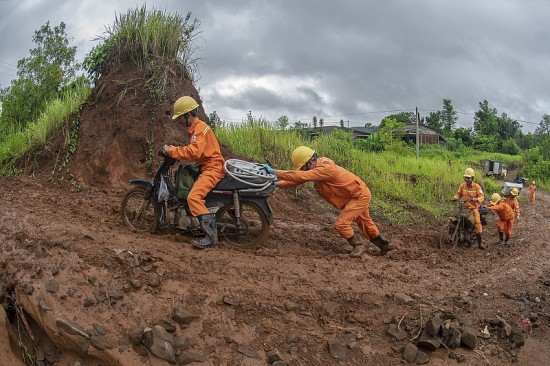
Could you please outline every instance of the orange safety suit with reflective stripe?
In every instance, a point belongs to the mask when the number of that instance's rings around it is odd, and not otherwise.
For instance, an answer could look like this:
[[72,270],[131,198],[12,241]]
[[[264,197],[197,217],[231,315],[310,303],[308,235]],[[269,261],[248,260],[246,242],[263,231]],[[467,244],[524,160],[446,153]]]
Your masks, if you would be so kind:
[[371,199],[371,192],[363,181],[356,175],[339,166],[329,158],[321,157],[316,160],[316,167],[306,171],[290,171],[276,170],[275,173],[280,180],[278,185],[283,188],[287,188],[299,185],[309,181],[313,181],[315,189],[320,196],[335,207],[342,210],[334,223],[334,227],[340,236],[346,239],[350,238],[355,234],[351,223],[356,222],[364,236],[369,240],[378,237],[380,233],[378,228],[370,216],[369,207]]
[[497,225],[498,233],[503,232],[506,237],[510,238],[513,230],[514,218],[514,213],[511,207],[503,200],[500,200],[496,205],[490,204],[492,203],[487,204],[487,208],[497,213],[499,219]]
[[520,216],[520,211],[519,204],[515,196],[505,196],[505,201],[512,209],[515,214],[515,220],[516,218],[519,222]]
[[197,216],[210,213],[205,205],[205,197],[212,189],[225,175],[223,168],[224,162],[217,138],[209,126],[204,122],[196,117],[188,129],[189,144],[182,147],[175,146],[168,149],[167,154],[171,157],[180,160],[195,162],[200,166],[200,174],[188,195],[187,202],[192,215]]
[[535,202],[535,197],[537,188],[536,185],[532,184],[529,186],[530,196],[530,202],[533,203]]
[[[465,206],[473,210],[472,211],[475,220],[474,227],[474,231],[479,234],[482,233],[482,226],[480,216],[478,209],[480,203],[484,201],[484,194],[482,189],[478,183],[472,182],[471,187],[464,181],[459,187],[457,192],[454,197],[456,199],[462,199],[466,201]],[[478,200],[474,202],[469,201],[474,198]]]

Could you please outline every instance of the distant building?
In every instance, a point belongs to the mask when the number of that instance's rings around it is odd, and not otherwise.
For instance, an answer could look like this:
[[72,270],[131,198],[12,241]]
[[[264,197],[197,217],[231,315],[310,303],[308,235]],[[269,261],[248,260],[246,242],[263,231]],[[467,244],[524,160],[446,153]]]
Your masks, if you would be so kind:
[[[311,131],[308,135],[310,139],[312,139],[321,134],[329,134],[335,130],[343,130],[352,133],[352,139],[364,139],[375,133],[379,130],[380,126],[359,127],[355,127],[325,126],[315,129],[311,129]],[[446,141],[443,135],[432,129],[419,125],[419,144],[438,144]],[[416,124],[409,124],[404,127],[405,134],[403,136],[403,140],[406,142],[412,141],[413,143],[416,142]]]

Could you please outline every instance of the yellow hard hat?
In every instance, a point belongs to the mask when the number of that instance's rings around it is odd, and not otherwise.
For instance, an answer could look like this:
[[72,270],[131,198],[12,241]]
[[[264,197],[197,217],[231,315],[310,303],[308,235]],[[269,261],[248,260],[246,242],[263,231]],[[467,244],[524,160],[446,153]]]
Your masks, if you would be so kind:
[[535,185],[535,181],[533,179],[532,184]]
[[183,96],[178,99],[174,104],[173,108],[173,112],[172,119],[175,119],[181,115],[191,111],[195,109],[199,106],[195,100],[192,97],[188,96]]
[[511,195],[516,196],[520,193],[519,192],[517,188],[513,188],[510,192]]
[[471,178],[475,177],[475,173],[473,169],[472,168],[468,168],[465,170],[464,177],[473,177]]
[[291,159],[292,164],[295,170],[300,170],[304,164],[305,165],[308,162],[315,153],[316,152],[312,149],[308,147],[304,146],[299,146],[292,152]]
[[495,205],[496,204],[501,200],[501,196],[497,193],[494,193],[491,198],[491,204]]

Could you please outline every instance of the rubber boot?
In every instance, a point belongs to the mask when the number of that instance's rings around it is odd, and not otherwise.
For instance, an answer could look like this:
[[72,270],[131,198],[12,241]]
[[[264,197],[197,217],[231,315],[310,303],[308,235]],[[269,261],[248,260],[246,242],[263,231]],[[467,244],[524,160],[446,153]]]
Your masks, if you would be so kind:
[[215,214],[211,213],[198,216],[200,224],[201,230],[206,234],[205,237],[200,240],[193,240],[192,243],[195,247],[202,249],[211,247],[215,247],[218,243],[217,229],[216,224],[216,219]]
[[370,240],[370,241],[380,249],[380,255],[382,256],[386,254],[387,252],[391,250],[389,246],[389,241],[385,239],[382,235],[378,235],[377,237]]
[[350,253],[350,257],[355,258],[361,257],[361,256],[365,250],[365,245],[360,243],[358,238],[354,235],[351,238],[347,239],[349,244],[354,247],[353,248],[353,249]]
[[505,236],[504,245],[507,246],[509,245],[509,239],[511,238],[507,236],[506,238]]
[[482,237],[481,233],[476,233],[476,237],[478,245],[478,248],[483,250],[484,248],[485,250],[485,246],[484,246],[482,241]]
[[503,232],[499,232],[498,235],[499,233],[499,240],[497,241],[497,245],[499,244],[503,244],[503,241],[504,237]]

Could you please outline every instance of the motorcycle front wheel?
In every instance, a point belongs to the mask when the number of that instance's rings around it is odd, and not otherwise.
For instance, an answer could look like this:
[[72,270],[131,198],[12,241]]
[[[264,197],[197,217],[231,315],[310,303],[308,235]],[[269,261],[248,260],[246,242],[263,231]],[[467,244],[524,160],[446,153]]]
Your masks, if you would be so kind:
[[154,232],[158,227],[158,220],[157,207],[151,199],[147,200],[145,198],[145,188],[141,187],[133,187],[125,195],[121,204],[121,214],[123,223],[132,230],[138,232]]
[[267,217],[261,208],[256,203],[245,201],[241,201],[240,206],[240,218],[236,219],[234,203],[232,202],[222,207],[217,211],[216,215],[218,234],[219,239],[235,247],[246,249],[251,249],[263,244],[267,239],[270,227]]

